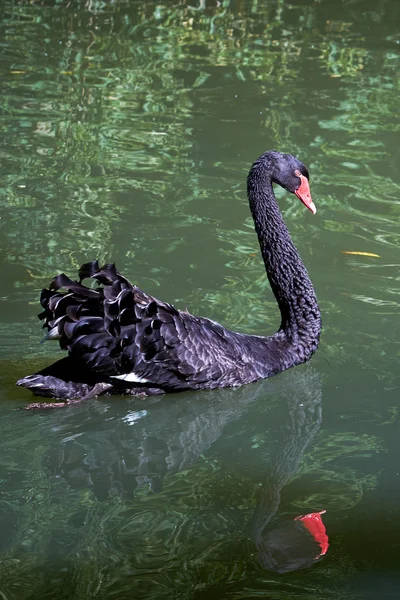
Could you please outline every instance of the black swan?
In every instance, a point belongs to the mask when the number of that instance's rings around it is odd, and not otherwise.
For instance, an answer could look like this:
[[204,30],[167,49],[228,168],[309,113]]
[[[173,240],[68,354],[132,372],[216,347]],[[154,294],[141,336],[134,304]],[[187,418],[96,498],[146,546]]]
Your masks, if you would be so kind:
[[[276,183],[295,195],[315,214],[316,208],[311,198],[306,167],[292,155],[268,151],[252,164],[247,181],[249,203],[269,281],[281,313],[281,325],[276,334],[266,337],[232,332],[210,319],[192,316],[152,297],[130,283],[109,263],[100,268],[97,261],[84,264],[79,271],[79,282],[73,281],[63,274],[58,275],[40,295],[44,311],[39,315],[48,331],[46,339],[59,339],[61,348],[68,351],[69,355],[37,373],[20,379],[16,384],[31,389],[35,395],[62,399],[64,404],[84,400],[102,393],[149,395],[193,389],[207,389],[238,386],[271,376],[308,360],[317,349],[321,327],[320,311],[311,281],[284,223],[271,184]],[[87,277],[95,279],[101,286],[93,289],[80,284]]]

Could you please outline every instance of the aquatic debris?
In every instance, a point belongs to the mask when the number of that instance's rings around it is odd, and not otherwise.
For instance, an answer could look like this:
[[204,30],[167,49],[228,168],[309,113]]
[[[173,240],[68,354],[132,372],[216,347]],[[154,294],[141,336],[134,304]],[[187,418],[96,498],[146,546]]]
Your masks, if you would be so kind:
[[359,251],[342,251],[342,254],[351,255],[355,255],[371,257],[381,258],[379,254],[374,253]]

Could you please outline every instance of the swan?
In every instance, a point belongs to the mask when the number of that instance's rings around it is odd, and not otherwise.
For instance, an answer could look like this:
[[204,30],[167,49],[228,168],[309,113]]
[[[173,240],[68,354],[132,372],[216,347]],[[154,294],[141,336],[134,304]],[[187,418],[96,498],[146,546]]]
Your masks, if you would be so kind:
[[[321,328],[321,316],[315,292],[306,269],[292,241],[279,209],[273,190],[273,183],[296,195],[313,214],[317,211],[310,195],[308,170],[296,157],[271,150],[264,153],[252,165],[247,180],[248,199],[268,278],[281,313],[281,322],[278,331],[272,336],[247,335],[234,332],[207,318],[193,316],[149,295],[131,283],[118,272],[114,264],[99,265],[98,261],[86,263],[79,269],[79,283],[62,274],[55,277],[48,288],[42,291],[40,301],[44,310],[39,316],[48,332],[45,339],[58,340],[62,349],[68,351],[68,355],[43,370],[18,380],[17,385],[30,389],[35,395],[61,399],[61,405],[84,400],[103,393],[149,395],[190,390],[241,386],[276,374],[310,359],[318,346]],[[92,278],[100,285],[94,289],[81,284],[85,278]]]

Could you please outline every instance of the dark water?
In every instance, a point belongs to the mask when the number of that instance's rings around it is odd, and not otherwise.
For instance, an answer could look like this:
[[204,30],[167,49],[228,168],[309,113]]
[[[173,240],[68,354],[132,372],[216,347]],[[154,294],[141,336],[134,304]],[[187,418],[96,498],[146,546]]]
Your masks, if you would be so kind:
[[[0,598],[5,599],[175,598],[189,600],[207,598],[400,598],[399,419],[398,415],[400,190],[399,159],[399,4],[397,0],[333,2],[325,0],[192,2],[102,1],[6,2],[1,20],[1,217],[0,221],[1,335]],[[283,214],[317,290],[325,323],[320,348],[311,363],[239,390],[177,395],[154,402],[105,397],[74,408],[33,413],[21,410],[31,399],[29,392],[15,388],[14,381],[60,356],[56,345],[40,346],[41,332],[37,318],[39,289],[61,270],[73,277],[79,264],[89,259],[115,260],[120,270],[150,293],[244,332],[272,333],[279,323],[276,305],[267,284],[245,198],[245,176],[252,161],[270,147],[298,155],[310,169],[312,195],[319,211],[314,218],[296,199],[278,191]],[[326,556],[300,570],[290,546],[285,556],[275,551],[296,515],[323,510],[330,546]]]

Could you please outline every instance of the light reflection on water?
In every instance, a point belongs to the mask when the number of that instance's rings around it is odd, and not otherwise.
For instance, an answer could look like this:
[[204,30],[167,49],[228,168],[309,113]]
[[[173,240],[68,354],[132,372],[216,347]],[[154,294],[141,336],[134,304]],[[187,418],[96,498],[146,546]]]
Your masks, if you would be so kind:
[[[78,2],[54,5],[6,3],[2,52],[1,220],[0,227],[2,426],[0,592],[5,598],[104,597],[238,597],[297,595],[306,598],[371,597],[381,580],[382,595],[398,590],[395,559],[398,490],[397,455],[399,186],[398,165],[398,38],[395,0],[374,4],[361,0],[343,5],[307,0],[295,3],[245,2],[164,3]],[[57,349],[38,345],[41,335],[36,318],[38,291],[60,270],[74,276],[79,264],[90,259],[115,260],[121,271],[152,294],[244,332],[271,333],[278,325],[275,303],[267,284],[245,198],[245,177],[250,163],[268,147],[296,153],[310,167],[312,195],[319,211],[314,219],[285,194],[278,193],[283,214],[317,289],[325,325],[320,348],[311,364],[242,390],[176,396],[153,403],[103,399],[65,411],[30,414],[22,411],[30,396],[13,386],[19,377],[54,360]],[[284,519],[323,508],[331,545],[327,557],[307,570],[280,575],[262,570],[253,520],[273,532]],[[376,253],[380,258],[345,254],[342,250]]]

